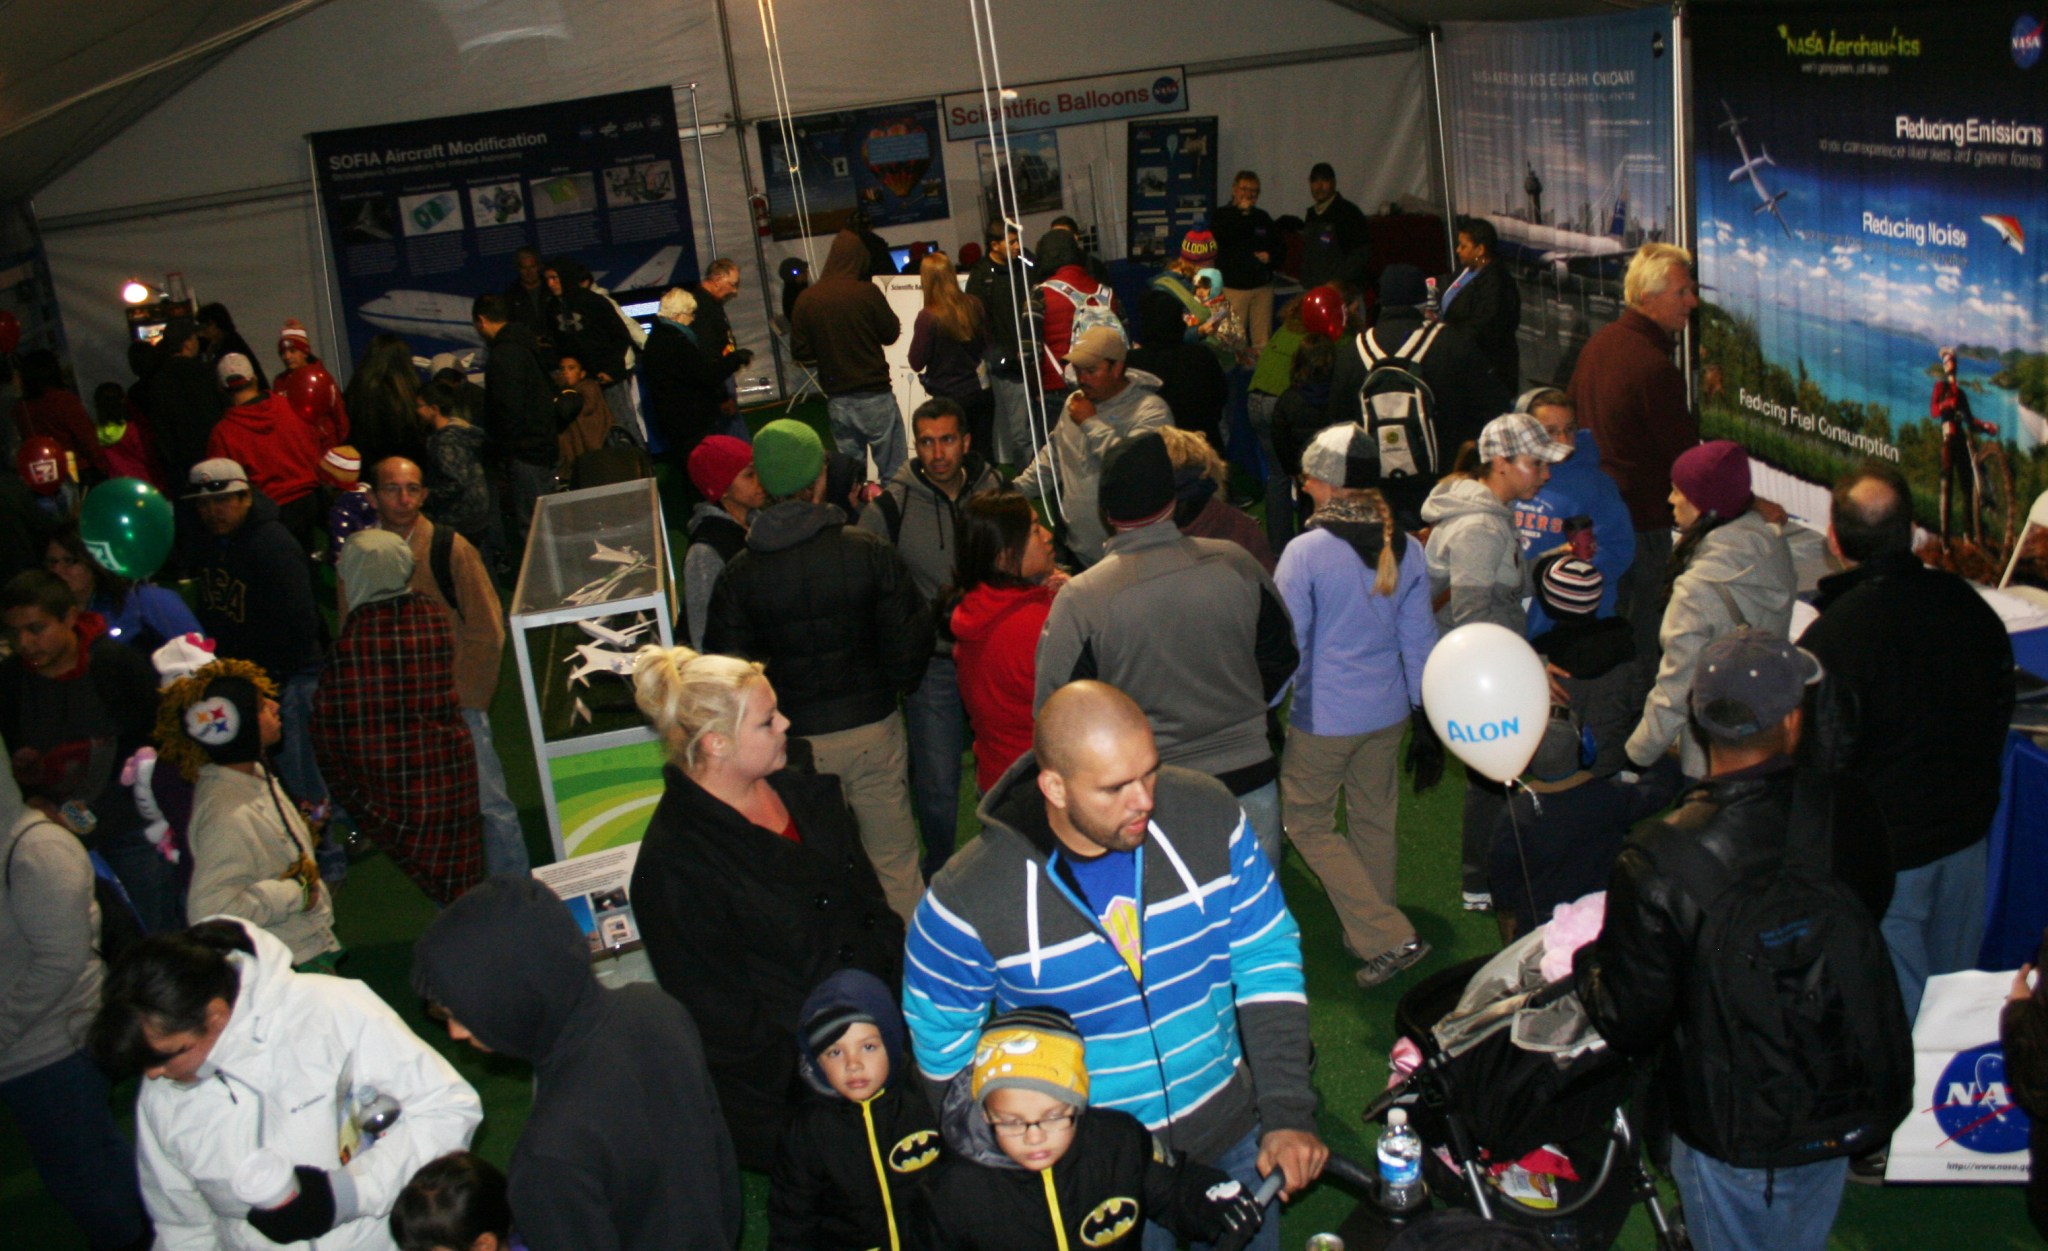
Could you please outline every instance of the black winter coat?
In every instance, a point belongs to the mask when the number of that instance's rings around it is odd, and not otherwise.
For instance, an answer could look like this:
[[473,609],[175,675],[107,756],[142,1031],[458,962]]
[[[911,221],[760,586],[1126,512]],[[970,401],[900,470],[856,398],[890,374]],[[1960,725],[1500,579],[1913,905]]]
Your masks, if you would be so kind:
[[[1514,395],[1499,381],[1463,329],[1452,326],[1438,335],[1421,361],[1421,376],[1432,392],[1439,457],[1438,475],[1448,472],[1462,442],[1476,440],[1484,425],[1512,408]],[[1368,373],[1355,335],[1338,344],[1331,382],[1327,425],[1360,421],[1360,393]],[[1373,331],[1374,342],[1391,355],[1423,324],[1419,308],[1384,308]],[[1421,475],[1382,484],[1382,490],[1399,515],[1419,514],[1420,505],[1437,480],[1435,476]]]
[[[770,1251],[860,1251],[891,1246],[890,1222],[893,1215],[898,1241],[905,1248],[921,1247],[928,1222],[924,1182],[943,1153],[938,1122],[914,1073],[894,1075],[882,1093],[860,1105],[840,1096],[810,1098],[788,1122],[781,1137],[769,1195]],[[886,1209],[876,1179],[887,1176],[891,1200]]]
[[[1206,1191],[1230,1180],[1218,1170],[1188,1159],[1176,1166],[1163,1160],[1151,1134],[1135,1118],[1116,1110],[1088,1108],[1078,1120],[1069,1149],[1050,1167],[1065,1238],[1055,1238],[1053,1207],[1041,1174],[1023,1169],[999,1154],[978,1107],[968,1104],[980,1143],[944,1160],[930,1187],[935,1251],[1011,1251],[1018,1248],[1136,1249],[1142,1244],[1146,1221],[1155,1221],[1191,1241],[1213,1242],[1224,1232],[1223,1205],[1209,1201]],[[951,1097],[946,1111],[949,1143],[960,1150],[959,1131],[973,1127],[958,1117]]]
[[1129,350],[1127,368],[1151,373],[1161,380],[1156,393],[1168,405],[1177,427],[1203,434],[1220,454],[1223,450],[1223,413],[1230,400],[1230,384],[1214,353],[1202,344],[1169,340],[1156,344],[1148,338],[1146,346]]
[[492,340],[485,370],[485,398],[484,425],[495,455],[511,457],[528,464],[553,467],[558,459],[557,435],[561,424],[555,401],[557,391],[542,362],[534,330],[521,322],[507,323]]
[[600,374],[617,383],[627,375],[626,356],[632,345],[631,336],[616,305],[607,297],[587,287],[569,284],[565,275],[564,291],[555,312],[557,350],[564,354],[575,353],[589,377],[602,381]]
[[1513,395],[1522,391],[1519,369],[1519,349],[1516,333],[1520,318],[1520,295],[1515,279],[1504,264],[1496,260],[1477,272],[1442,314],[1442,322],[1464,329],[1498,381]]
[[[1692,972],[1714,881],[1701,880],[1709,857],[1739,878],[1769,871],[1784,859],[1792,808],[1795,766],[1782,756],[1752,768],[1705,781],[1684,793],[1675,812],[1639,826],[1626,840],[1608,887],[1605,924],[1599,937],[1575,953],[1574,970],[1579,996],[1595,1028],[1617,1051],[1638,1056],[1663,1048],[1665,1089],[1670,1093],[1673,1128],[1691,1145],[1719,1160],[1730,1157],[1730,1145],[1714,1141],[1711,1110],[1725,1101],[1728,1059],[1708,1054],[1708,1041],[1692,1037],[1697,987]],[[1893,870],[1882,839],[1871,837],[1882,824],[1870,795],[1858,783],[1838,776],[1834,779],[1833,858],[1835,873],[1865,904],[1873,921],[1884,914],[1892,892]]]
[[714,358],[703,346],[706,340],[669,321],[657,319],[640,354],[640,368],[650,411],[673,457],[681,461],[700,440],[716,431],[720,422],[725,379],[738,369],[738,354]]
[[1821,581],[1816,604],[1822,615],[1799,640],[1821,660],[1827,676],[1823,693],[1846,718],[1841,736],[1820,735],[1816,742],[1831,766],[1851,773],[1869,785],[1884,813],[1898,870],[1918,868],[1972,845],[1986,836],[2000,797],[2002,756],[2014,700],[2011,640],[1996,614],[1963,578],[1926,566],[1910,552],[1876,559]]
[[172,354],[164,357],[146,385],[147,408],[167,475],[182,492],[192,466],[205,458],[210,436],[226,406],[212,369],[198,358]]
[[837,732],[871,724],[896,713],[898,698],[917,688],[936,641],[931,610],[897,551],[883,538],[844,524],[846,515],[835,506],[790,500],[757,513],[744,550],[727,564],[716,585],[706,620],[705,651],[762,661],[795,734],[804,736]]
[[766,1172],[772,1165],[778,1133],[799,1099],[797,1025],[804,998],[828,975],[847,966],[873,973],[895,992],[900,985],[904,925],[888,906],[835,777],[783,769],[767,779],[787,808],[802,840],[796,843],[753,824],[671,765],[664,770],[666,789],[643,841],[629,891],[660,986],[681,1001],[698,1024],[719,1101],[742,1166]]

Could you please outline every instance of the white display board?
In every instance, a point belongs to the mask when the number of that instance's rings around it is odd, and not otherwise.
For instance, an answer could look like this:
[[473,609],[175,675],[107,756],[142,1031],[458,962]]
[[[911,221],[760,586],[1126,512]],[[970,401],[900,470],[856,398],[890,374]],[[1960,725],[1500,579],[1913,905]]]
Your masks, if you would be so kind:
[[2029,1175],[2029,1115],[2011,1099],[1998,1021],[2015,973],[1968,971],[1929,978],[1913,1034],[1915,1074],[1913,1108],[1891,1139],[1886,1181],[2006,1183],[2026,1182]]

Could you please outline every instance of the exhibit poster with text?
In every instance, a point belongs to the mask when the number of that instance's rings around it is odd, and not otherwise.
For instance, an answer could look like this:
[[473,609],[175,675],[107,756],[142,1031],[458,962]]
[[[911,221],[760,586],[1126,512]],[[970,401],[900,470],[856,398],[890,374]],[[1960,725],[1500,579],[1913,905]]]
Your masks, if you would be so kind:
[[1127,254],[1131,260],[1158,265],[1177,254],[1183,236],[1194,228],[1207,229],[1218,198],[1218,120],[1213,116],[1177,120],[1129,123],[1127,139],[1128,185]]
[[571,255],[592,271],[598,285],[617,292],[664,288],[699,277],[672,94],[666,87],[491,112],[311,134],[318,188],[353,360],[362,361],[369,339],[380,333],[398,333],[420,357],[482,347],[469,315],[474,296],[504,290],[517,278],[515,251],[533,245],[546,256]]
[[786,241],[808,235],[833,235],[848,224],[856,208],[865,209],[871,228],[905,225],[950,217],[937,107],[931,99],[898,104],[794,117],[786,122],[761,122],[758,129],[773,238]]
[[1611,16],[1513,23],[1445,23],[1440,64],[1457,215],[1485,219],[1499,235],[1498,260],[1513,267],[1521,291],[1520,359],[1526,382],[1565,385],[1585,339],[1620,315],[1621,275],[1643,242],[1674,237],[1674,84],[1669,13],[1660,7]]
[[1912,485],[1920,524],[1948,539],[1957,569],[1994,578],[2028,504],[2048,483],[2048,268],[2042,261],[2048,237],[2048,79],[2037,7],[1973,4],[1932,6],[1700,7],[1691,16],[1700,278],[1709,287],[1701,313],[1701,412],[1707,434],[1740,440],[1757,456],[1805,481],[1826,484],[1868,457],[1895,465]]

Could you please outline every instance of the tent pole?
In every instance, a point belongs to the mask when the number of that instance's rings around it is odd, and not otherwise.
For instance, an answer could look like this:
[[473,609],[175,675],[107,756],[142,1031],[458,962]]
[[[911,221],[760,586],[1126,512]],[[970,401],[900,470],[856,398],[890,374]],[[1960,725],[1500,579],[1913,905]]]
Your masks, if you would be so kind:
[[[730,24],[726,0],[715,0],[729,91],[733,131],[738,150],[744,190],[750,197],[753,193],[753,176],[746,143],[745,127],[740,121],[743,112],[734,58]],[[765,322],[771,326],[775,324],[776,306],[769,286],[770,273],[759,230],[754,225],[749,212],[749,233],[752,239],[757,265],[757,283],[761,296]],[[770,347],[773,358],[778,394],[786,400],[788,392],[779,336],[770,334]]]
[[326,344],[346,370],[352,374],[354,365],[352,348],[348,341],[344,319],[336,316],[337,295],[330,267],[331,247],[324,198],[321,194],[316,152],[309,138],[306,145],[315,224],[315,249],[319,258],[322,304],[325,315]]
[[703,200],[707,242],[713,259],[717,259],[718,251],[708,177],[708,170],[704,150],[701,120],[698,107],[698,84],[694,82],[687,84],[690,97],[690,110],[692,126],[692,135],[698,159],[700,193]]
[[1428,55],[1427,66],[1430,82],[1430,96],[1431,120],[1436,132],[1436,150],[1442,195],[1447,262],[1453,263],[1456,251],[1456,214],[1451,162],[1444,113],[1440,66],[1441,28],[1432,24],[1428,30]]
[[[1681,2],[1672,6],[1672,33],[1669,51],[1672,59],[1673,121],[1672,219],[1671,229],[1675,243],[1691,252],[1696,247],[1693,223],[1693,183],[1690,156],[1689,96],[1690,78],[1685,5]],[[1693,320],[1689,317],[1679,336],[1683,377],[1687,391],[1688,406],[1697,414],[1699,398],[1695,365],[1695,333]],[[1693,276],[1698,281],[1698,257],[1694,251]]]

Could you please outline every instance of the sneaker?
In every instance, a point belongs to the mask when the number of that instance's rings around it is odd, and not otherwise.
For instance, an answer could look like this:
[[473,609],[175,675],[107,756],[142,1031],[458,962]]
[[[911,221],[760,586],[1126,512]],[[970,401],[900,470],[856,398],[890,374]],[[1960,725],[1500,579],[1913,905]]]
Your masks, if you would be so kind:
[[1483,892],[1465,891],[1462,895],[1463,910],[1477,912],[1490,912],[1494,909],[1493,899],[1490,892]]
[[1851,1158],[1848,1170],[1848,1180],[1857,1184],[1881,1186],[1885,1184],[1885,1174],[1888,1162],[1889,1142],[1873,1151]]
[[1369,989],[1387,982],[1427,957],[1431,951],[1431,944],[1417,936],[1404,945],[1387,951],[1365,962],[1354,976],[1360,989]]

